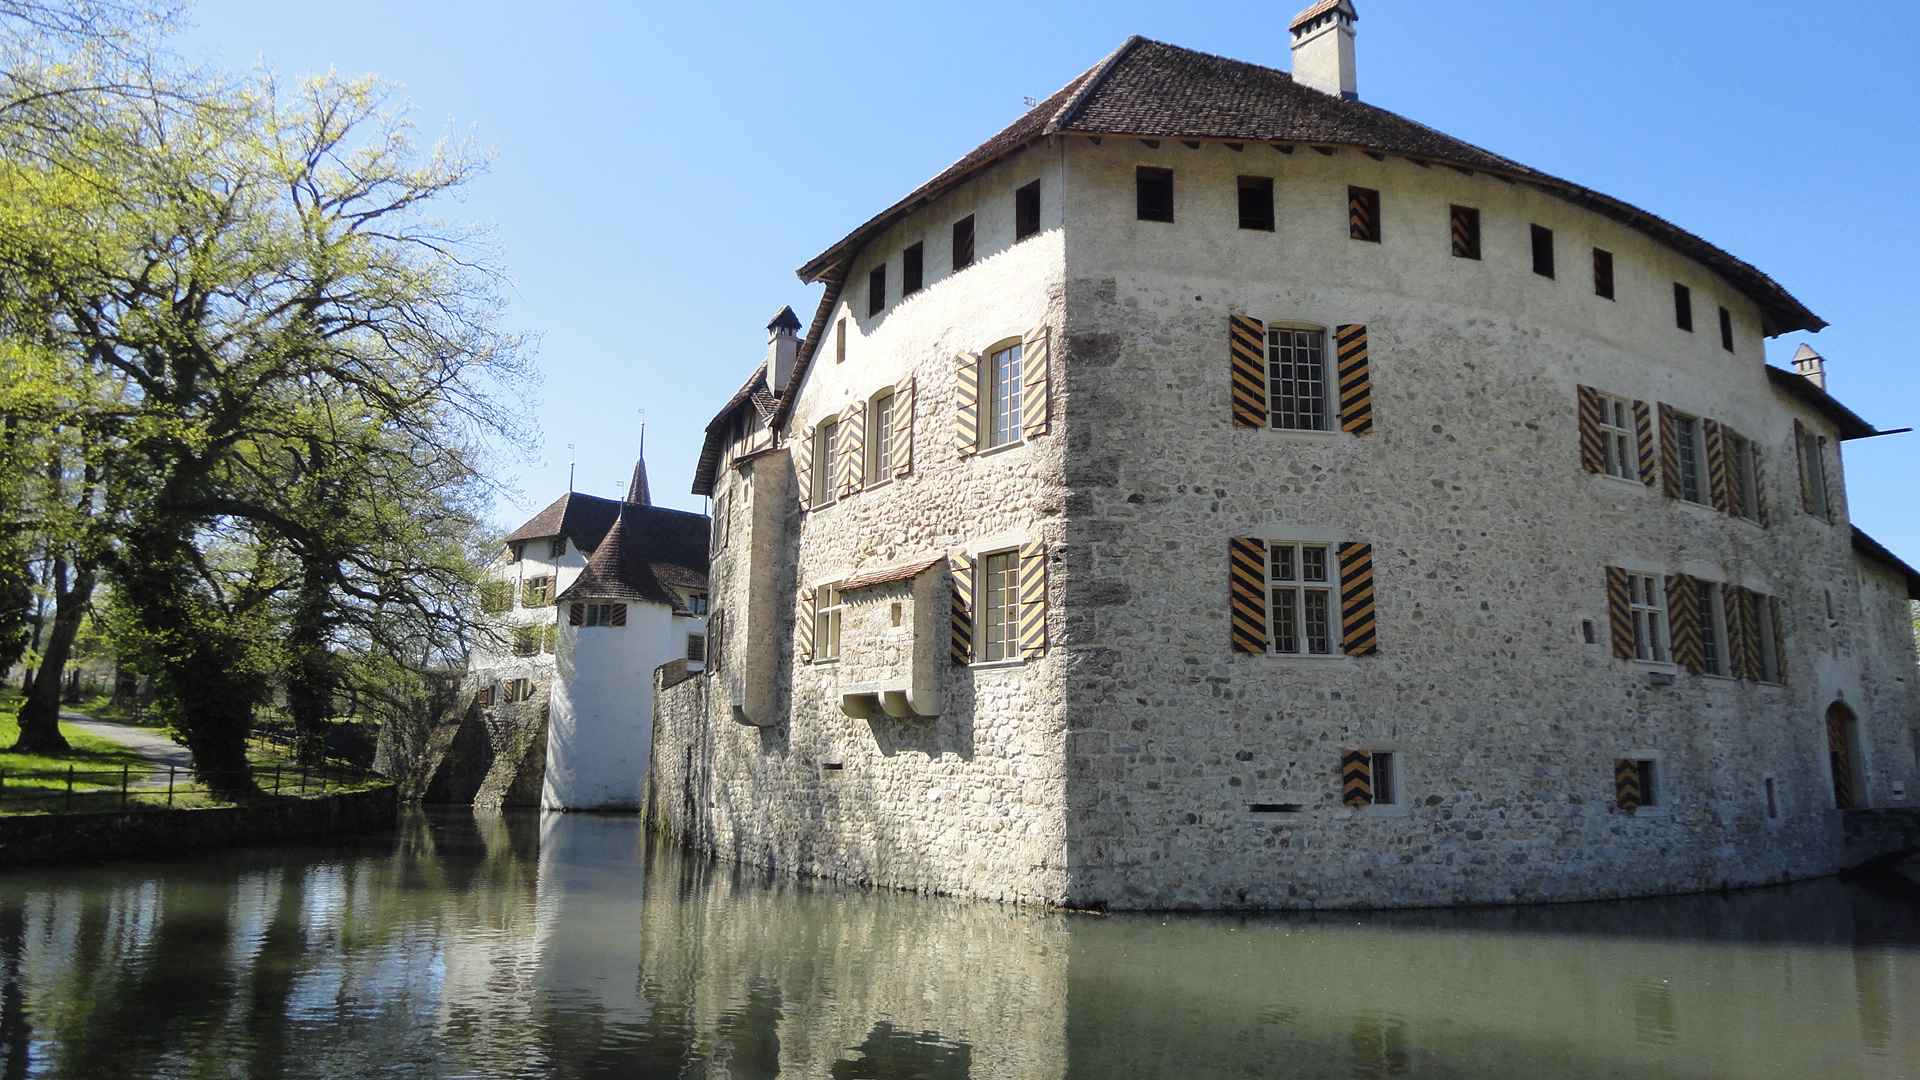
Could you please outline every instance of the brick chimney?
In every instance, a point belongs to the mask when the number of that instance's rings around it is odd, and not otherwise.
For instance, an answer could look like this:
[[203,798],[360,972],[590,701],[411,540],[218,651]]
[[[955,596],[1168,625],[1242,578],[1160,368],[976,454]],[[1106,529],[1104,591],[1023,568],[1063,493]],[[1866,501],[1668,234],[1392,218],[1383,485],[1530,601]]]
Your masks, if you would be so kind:
[[796,335],[802,324],[789,305],[781,309],[767,327],[769,333],[767,358],[769,391],[776,396],[782,395],[792,374],[801,342]]
[[1293,77],[1298,84],[1349,100],[1358,100],[1355,66],[1354,28],[1357,16],[1351,0],[1320,0],[1295,16],[1289,27],[1292,35]]
[[1808,345],[1802,344],[1793,357],[1794,372],[1806,378],[1818,387],[1825,389],[1824,359]]

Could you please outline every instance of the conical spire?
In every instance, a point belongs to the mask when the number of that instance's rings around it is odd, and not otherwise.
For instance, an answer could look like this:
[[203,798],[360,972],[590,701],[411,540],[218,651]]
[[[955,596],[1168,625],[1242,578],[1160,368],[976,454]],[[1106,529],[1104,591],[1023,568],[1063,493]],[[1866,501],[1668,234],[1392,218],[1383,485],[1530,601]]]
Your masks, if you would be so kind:
[[630,482],[626,490],[625,502],[647,506],[651,505],[648,479],[643,454],[636,461]]

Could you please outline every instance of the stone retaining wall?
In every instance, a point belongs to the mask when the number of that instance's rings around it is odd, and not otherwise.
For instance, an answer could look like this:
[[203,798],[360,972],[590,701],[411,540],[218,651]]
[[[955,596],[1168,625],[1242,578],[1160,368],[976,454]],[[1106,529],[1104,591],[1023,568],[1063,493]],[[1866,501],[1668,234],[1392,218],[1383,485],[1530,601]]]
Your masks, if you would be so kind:
[[170,855],[194,850],[291,840],[326,835],[342,835],[393,827],[397,812],[396,788],[387,786],[369,790],[309,798],[284,800],[270,805],[136,811],[112,813],[0,816],[0,867],[45,862]]

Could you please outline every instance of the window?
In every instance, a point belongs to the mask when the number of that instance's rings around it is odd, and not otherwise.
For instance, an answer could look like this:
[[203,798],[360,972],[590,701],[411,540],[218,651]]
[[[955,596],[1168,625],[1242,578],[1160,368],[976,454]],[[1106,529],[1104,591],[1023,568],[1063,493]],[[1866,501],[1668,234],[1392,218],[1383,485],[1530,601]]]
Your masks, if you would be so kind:
[[1706,674],[1729,675],[1729,660],[1720,586],[1716,583],[1700,579],[1690,579],[1695,592],[1695,607],[1701,644],[1702,668]]
[[1755,674],[1761,682],[1785,683],[1783,644],[1777,636],[1782,617],[1777,598],[1749,591],[1747,595],[1753,600],[1752,628],[1758,642],[1759,671]]
[[904,249],[901,292],[903,298],[920,290],[923,286],[924,260],[924,243],[917,242]]
[[970,215],[954,223],[952,230],[952,270],[956,272],[970,266],[974,260],[974,217]]
[[1449,210],[1452,253],[1453,257],[1475,260],[1481,259],[1480,214],[1476,208],[1453,205]]
[[507,680],[502,684],[503,692],[502,696],[505,703],[520,702],[530,700],[534,692],[534,686],[530,679],[524,677]]
[[1533,273],[1550,279],[1555,277],[1554,244],[1553,230],[1534,224],[1531,229]]
[[1015,238],[1016,242],[1038,233],[1040,229],[1041,188],[1038,179],[1018,189],[1015,193]]
[[1174,219],[1173,186],[1173,173],[1170,169],[1141,166],[1136,169],[1137,215],[1139,220],[1172,223]]
[[1729,512],[1735,516],[1758,522],[1761,518],[1759,503],[1757,447],[1752,441],[1723,426],[1721,432],[1727,463]]
[[687,608],[691,614],[697,616],[703,616],[707,614],[709,609],[709,601],[708,594],[703,592],[691,592],[686,595]]
[[730,534],[732,499],[723,493],[714,498],[712,530],[710,536],[710,551],[717,553],[725,548]]
[[516,563],[522,560],[523,554],[523,544],[520,542],[515,542],[507,545],[507,561],[510,563]]
[[1615,299],[1614,270],[1614,258],[1611,252],[1595,247],[1593,253],[1594,295],[1611,300]]
[[835,363],[843,363],[847,355],[847,327],[845,318],[841,318],[836,321],[835,336]]
[[1397,754],[1385,751],[1345,750],[1341,756],[1340,783],[1343,803],[1354,810],[1371,806],[1396,806],[1399,802],[1397,767]]
[[1657,781],[1657,762],[1651,759],[1629,758],[1615,760],[1615,785],[1616,807],[1629,815],[1642,808],[1661,805],[1659,787]]
[[837,660],[840,656],[843,600],[837,583],[818,586],[814,591],[814,627],[813,657],[815,661]]
[[1608,475],[1635,482],[1640,480],[1635,422],[1632,403],[1627,400],[1600,393],[1601,412],[1600,429],[1604,444],[1603,471]]
[[1676,327],[1689,333],[1694,330],[1690,288],[1676,281],[1673,286]]
[[552,603],[553,578],[549,574],[526,578],[523,584],[521,603],[523,607],[544,607]]
[[1670,658],[1666,625],[1666,606],[1662,582],[1658,576],[1628,571],[1626,575],[1628,587],[1628,609],[1631,623],[1633,659],[1652,662],[1667,662]]
[[869,281],[869,299],[868,308],[870,316],[879,314],[885,308],[886,280],[886,267],[884,263],[870,270]]
[[1287,655],[1333,655],[1334,586],[1330,574],[1331,545],[1270,542],[1268,546],[1272,653]]
[[1732,319],[1730,311],[1724,307],[1719,307],[1719,320],[1721,341],[1723,349],[1729,352],[1735,351]]
[[1016,549],[983,556],[980,587],[982,591],[980,607],[983,625],[980,632],[983,646],[981,659],[988,662],[1019,658],[1018,616],[1019,612],[1019,554]]
[[991,354],[985,366],[987,407],[984,447],[992,447],[1019,441],[1022,436],[1022,344],[1016,343]]
[[1350,186],[1348,201],[1349,231],[1351,239],[1380,243],[1380,199],[1378,190],[1354,186]]
[[1703,467],[1705,456],[1701,443],[1702,426],[1698,418],[1674,413],[1671,417],[1676,440],[1679,497],[1689,502],[1708,503],[1710,498]]
[[1248,230],[1275,231],[1274,181],[1272,177],[1254,176],[1239,176],[1238,180],[1239,228]]
[[587,627],[625,627],[627,620],[627,605],[623,603],[580,603],[571,605],[569,616],[569,625]]
[[555,559],[562,558],[567,554],[568,546],[567,537],[559,536],[551,539],[549,543],[549,557]]
[[1831,521],[1831,509],[1825,462],[1825,438],[1816,436],[1796,420],[1796,441],[1798,446],[1803,502],[1803,507],[1808,513],[1821,519]]
[[1267,347],[1271,423],[1274,428],[1322,431],[1331,430],[1327,378],[1324,357],[1324,332],[1316,330],[1269,327]]
[[686,636],[685,658],[691,663],[704,663],[706,656],[706,635],[695,633],[691,633]]
[[811,459],[815,466],[811,469],[812,501],[813,506],[822,506],[834,501],[836,487],[834,481],[837,460],[834,455],[838,432],[839,420],[835,417],[821,422],[816,429]]
[[475,695],[475,704],[483,707],[491,706],[495,703],[497,691],[496,686],[491,683],[479,689]]
[[868,460],[866,471],[869,486],[887,481],[892,477],[894,464],[895,393],[890,390],[874,396],[869,406],[867,428],[868,432],[867,445]]
[[512,649],[515,656],[532,656],[540,652],[540,628],[533,626],[523,626],[515,628]]

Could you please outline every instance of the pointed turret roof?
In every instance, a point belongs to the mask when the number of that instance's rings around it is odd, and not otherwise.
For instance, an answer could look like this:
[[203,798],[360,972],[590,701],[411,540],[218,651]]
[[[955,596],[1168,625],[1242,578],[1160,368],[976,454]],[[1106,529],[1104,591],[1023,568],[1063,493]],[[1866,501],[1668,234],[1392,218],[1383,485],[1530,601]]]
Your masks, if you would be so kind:
[[692,614],[686,600],[687,592],[707,589],[709,520],[704,516],[629,502],[620,505],[616,518],[594,549],[579,577],[560,594],[559,600],[623,600],[666,604],[682,614]]
[[644,506],[651,506],[649,483],[643,453],[636,461],[624,500],[629,503]]

